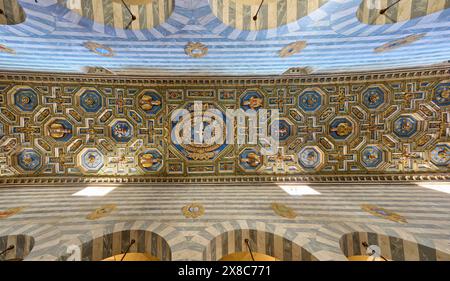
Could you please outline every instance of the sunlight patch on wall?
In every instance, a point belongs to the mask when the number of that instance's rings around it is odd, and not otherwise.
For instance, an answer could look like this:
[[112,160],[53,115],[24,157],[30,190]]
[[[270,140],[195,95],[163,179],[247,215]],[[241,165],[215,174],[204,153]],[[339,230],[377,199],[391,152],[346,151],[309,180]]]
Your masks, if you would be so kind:
[[319,192],[307,185],[286,184],[278,184],[278,186],[290,195],[294,196],[311,195],[320,195],[321,193]]
[[71,195],[73,196],[77,196],[94,197],[104,196],[111,192],[112,191],[118,187],[116,186],[89,186]]
[[425,182],[421,183],[417,183],[418,186],[430,189],[437,191],[443,192],[449,194],[450,194],[450,183],[446,182],[438,183],[434,183]]

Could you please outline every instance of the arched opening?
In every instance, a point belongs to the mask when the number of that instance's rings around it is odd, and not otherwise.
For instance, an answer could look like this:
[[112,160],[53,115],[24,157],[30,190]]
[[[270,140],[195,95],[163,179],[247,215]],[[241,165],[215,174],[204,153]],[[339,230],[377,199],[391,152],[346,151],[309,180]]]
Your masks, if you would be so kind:
[[61,3],[64,7],[81,16],[93,22],[118,29],[142,30],[151,29],[163,23],[169,18],[173,11],[174,7],[174,0],[164,0],[160,1],[148,0],[119,0],[73,0]]
[[277,235],[273,233],[254,229],[238,229],[222,233],[212,239],[206,248],[203,254],[204,260],[221,261],[306,261],[312,261],[317,260],[311,253],[287,238]]
[[263,30],[275,28],[298,20],[313,12],[329,1],[327,0],[266,0],[261,4],[262,0],[210,0],[210,6],[213,13],[217,18],[225,24],[240,30]]
[[340,240],[340,248],[349,261],[445,261],[450,261],[450,255],[436,249],[411,241],[406,240],[396,237],[370,232],[352,232],[343,235]]
[[124,230],[111,233],[105,234],[83,243],[80,248],[81,252],[81,260],[86,261],[156,261],[171,261],[171,250],[166,240],[159,235],[153,232],[144,230]]
[[22,261],[30,253],[34,246],[35,241],[33,237],[26,235],[10,235],[6,236],[0,236],[0,261]]
[[386,1],[362,0],[360,5],[356,13],[356,15],[359,21],[366,24],[376,25],[389,24],[410,20],[421,17],[441,11],[448,8],[448,1],[444,0],[422,0],[396,1]]
[[26,15],[22,7],[18,2],[17,0],[0,0],[0,25],[14,25],[19,24],[25,21],[26,17]]

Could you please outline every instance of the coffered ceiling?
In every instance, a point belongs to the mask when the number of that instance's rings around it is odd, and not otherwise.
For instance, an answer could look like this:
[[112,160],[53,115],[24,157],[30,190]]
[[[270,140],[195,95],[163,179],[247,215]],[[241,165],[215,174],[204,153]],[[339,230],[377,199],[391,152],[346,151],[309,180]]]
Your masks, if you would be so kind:
[[[10,5],[16,1],[0,1],[0,5],[12,20],[22,8],[25,16],[23,23],[5,25],[5,20],[0,14],[0,69],[63,72],[82,72],[86,66],[102,67],[118,73],[180,75],[232,75],[281,74],[293,67],[309,67],[316,72],[329,72],[380,69],[436,64],[449,60],[450,50],[450,16],[449,1],[439,0],[402,0],[385,13],[395,21],[387,23],[385,15],[368,24],[369,15],[379,13],[379,9],[394,2],[381,0],[372,6],[360,0],[330,0],[304,1],[276,0],[264,1],[256,21],[252,19],[258,8],[260,1],[228,0],[179,0],[125,1],[136,18],[126,30],[131,15],[121,1],[115,0],[90,1],[78,0],[67,1],[57,0],[16,0],[21,5],[14,8]],[[409,11],[406,16],[402,11]]]

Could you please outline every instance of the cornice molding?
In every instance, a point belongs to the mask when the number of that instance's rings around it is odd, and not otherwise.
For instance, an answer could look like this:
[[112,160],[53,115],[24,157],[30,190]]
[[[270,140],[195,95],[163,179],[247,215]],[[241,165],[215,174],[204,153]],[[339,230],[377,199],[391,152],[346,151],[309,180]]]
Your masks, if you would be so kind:
[[233,177],[233,176],[220,176],[164,177],[150,177],[140,176],[118,177],[91,177],[87,176],[79,177],[66,177],[62,176],[54,177],[29,177],[25,176],[19,177],[8,177],[0,178],[0,187],[22,186],[57,185],[62,185],[66,186],[70,185],[97,184],[121,184],[125,183],[130,184],[226,184],[238,184],[273,183],[286,182],[299,183],[329,183],[336,184],[345,183],[372,184],[390,183],[401,184],[428,181],[450,181],[450,173],[409,173],[407,174],[374,174],[370,175],[366,174],[342,175],[279,175],[258,175]]
[[0,82],[40,83],[83,84],[110,85],[127,85],[134,86],[138,85],[185,86],[186,84],[200,86],[238,86],[245,87],[257,85],[292,84],[292,85],[301,84],[324,84],[364,82],[373,82],[405,79],[439,77],[450,77],[450,65],[438,65],[418,68],[408,68],[362,72],[330,73],[320,73],[304,75],[293,75],[285,76],[281,75],[273,76],[193,76],[189,77],[185,76],[150,76],[128,75],[100,75],[69,73],[18,72],[13,71],[11,72],[0,71]]

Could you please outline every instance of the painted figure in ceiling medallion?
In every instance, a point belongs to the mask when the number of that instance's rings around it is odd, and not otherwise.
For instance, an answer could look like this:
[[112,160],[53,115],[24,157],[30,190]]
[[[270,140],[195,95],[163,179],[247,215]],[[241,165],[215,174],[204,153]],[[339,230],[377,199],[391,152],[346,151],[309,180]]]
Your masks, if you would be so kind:
[[347,138],[353,131],[353,125],[348,119],[344,118],[337,118],[331,122],[330,127],[330,135],[334,138],[338,140],[343,140]]
[[17,156],[17,163],[23,170],[28,171],[32,171],[36,170],[41,166],[42,162],[41,156],[38,152],[33,149],[23,149]]
[[430,152],[431,156],[431,160],[435,165],[440,166],[446,166],[450,164],[450,146],[447,144],[439,144],[435,146],[435,148]]
[[299,163],[303,168],[308,169],[316,169],[321,164],[322,160],[322,155],[320,151],[317,147],[303,147],[298,154],[298,159]]
[[433,102],[439,106],[449,106],[450,104],[450,82],[446,82],[448,83],[441,83],[434,89]]
[[111,128],[111,135],[114,140],[122,143],[130,141],[133,135],[133,128],[131,124],[127,121],[121,120],[114,122]]
[[96,91],[94,90],[86,90],[80,97],[80,105],[85,111],[89,113],[93,113],[97,112],[101,109],[102,105],[103,104],[101,95]]
[[306,112],[313,112],[317,110],[321,105],[322,101],[322,99],[321,95],[317,91],[309,90],[300,94],[298,102],[299,107],[305,111]]
[[287,139],[291,134],[291,125],[285,120],[277,120],[273,122],[270,127],[271,129],[272,137],[278,139],[279,141],[283,141]]
[[62,142],[67,141],[72,137],[73,133],[73,128],[71,124],[66,120],[62,119],[58,119],[48,124],[46,130],[47,128],[48,135],[57,141],[61,141]]
[[33,89],[29,88],[19,88],[14,94],[14,103],[19,109],[23,111],[30,112],[32,111],[36,108],[38,104],[38,100],[36,92]]
[[85,151],[81,153],[81,165],[86,171],[91,172],[96,172],[102,168],[104,164],[104,160],[103,155],[98,149],[94,148],[90,148],[85,150]]
[[248,148],[242,151],[239,156],[239,165],[246,170],[255,170],[259,168],[262,164],[262,157],[260,153],[254,149]]
[[146,113],[152,115],[157,113],[161,110],[162,106],[162,102],[161,97],[160,95],[153,91],[147,91],[141,95],[138,99],[138,103],[140,108]]
[[257,111],[260,108],[264,105],[264,101],[263,97],[259,92],[255,91],[247,91],[241,98],[241,108],[245,110],[249,110],[249,109]]
[[175,148],[179,151],[189,160],[210,160],[216,158],[228,145],[226,142],[226,121],[225,114],[213,103],[200,103],[188,103],[181,109],[172,116],[171,125],[171,141]]
[[363,165],[366,167],[370,168],[374,168],[376,167],[382,162],[383,158],[383,153],[379,148],[375,146],[369,145],[361,151],[362,161]]
[[147,150],[139,155],[139,165],[146,171],[154,172],[159,170],[161,168],[162,164],[162,155],[156,150]]
[[362,97],[363,97],[362,101],[365,106],[370,109],[376,109],[378,108],[384,103],[385,97],[384,91],[379,87],[371,87],[364,91]]
[[405,137],[403,138],[411,137],[417,130],[417,120],[411,116],[399,116],[394,122],[394,133],[399,137]]

